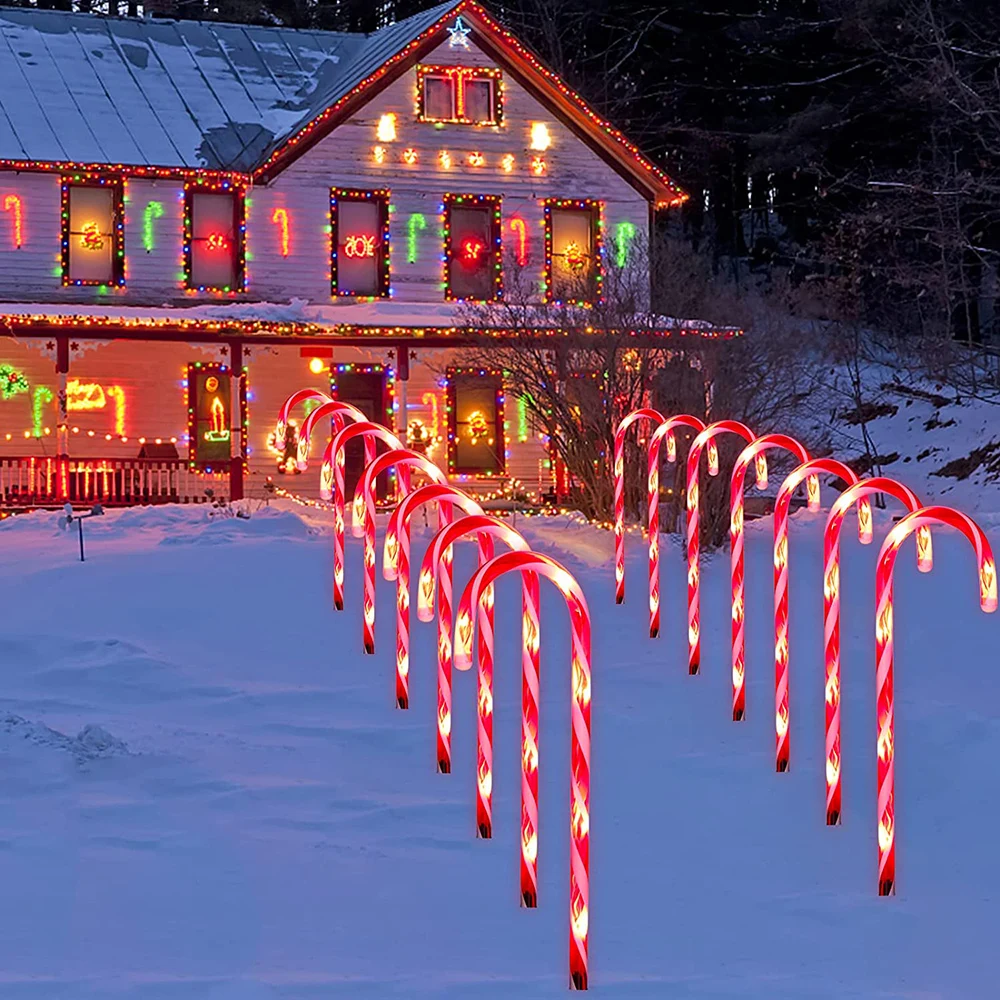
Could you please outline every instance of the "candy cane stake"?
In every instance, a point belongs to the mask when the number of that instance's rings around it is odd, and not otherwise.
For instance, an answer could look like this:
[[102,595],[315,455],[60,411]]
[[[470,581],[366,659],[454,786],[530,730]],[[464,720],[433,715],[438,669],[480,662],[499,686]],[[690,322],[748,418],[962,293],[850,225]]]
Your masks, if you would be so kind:
[[[356,489],[352,511],[352,535],[364,538],[364,652],[373,655],[375,648],[375,588],[376,579],[375,564],[376,558],[375,535],[375,487],[378,476],[394,466],[397,475],[400,497],[410,493],[410,470],[416,468],[438,484],[447,485],[445,474],[425,456],[407,449],[394,449],[379,456],[366,468]],[[408,709],[408,663],[396,662],[396,704],[401,709]]]
[[[537,803],[538,705],[539,683],[538,576],[532,573],[522,573],[522,824],[529,823],[531,829],[537,830]],[[476,829],[479,837],[489,839],[492,835],[492,810],[494,614],[492,588],[488,588],[479,607],[479,627],[477,697]],[[528,544],[519,533],[495,517],[479,514],[461,518],[438,531],[427,548],[421,568],[418,589],[418,617],[425,622],[434,618],[434,580],[453,543],[475,533],[479,546],[480,568],[493,558],[493,539],[499,539],[514,551],[527,552]],[[537,899],[537,875],[534,863],[529,866],[522,855],[521,874],[522,901]],[[450,661],[448,667],[449,712],[450,708]],[[439,603],[439,623],[444,606]]]
[[276,442],[283,442],[290,414],[293,408],[299,404],[311,400],[315,400],[321,403],[331,402],[332,398],[329,394],[316,389],[306,388],[292,393],[285,401],[280,408],[274,432]]
[[745,690],[744,579],[744,499],[746,470],[751,462],[755,463],[758,488],[767,488],[767,469],[766,450],[777,449],[789,451],[803,464],[811,459],[805,448],[791,437],[779,434],[771,434],[755,439],[740,454],[735,462],[730,482],[731,598],[732,629],[731,635],[733,706],[733,721],[744,720],[746,699]]
[[300,472],[307,472],[312,436],[317,425],[325,418],[332,418],[334,435],[343,428],[346,420],[358,423],[367,422],[367,416],[356,407],[348,403],[334,400],[316,406],[305,418],[298,437],[296,465]]
[[802,464],[786,477],[779,490],[775,504],[774,521],[774,614],[776,771],[781,772],[787,771],[790,765],[790,732],[788,605],[788,527],[791,500],[795,491],[804,480],[807,485],[808,508],[815,513],[820,507],[820,474],[827,474],[841,479],[849,486],[858,482],[857,475],[848,467],[835,459],[821,458]]
[[[825,691],[825,753],[826,825],[840,825],[842,811],[840,616],[840,538],[844,517],[853,503],[857,502],[859,535],[862,544],[869,544],[873,539],[872,518],[869,497],[880,493],[890,495],[905,505],[911,514],[922,506],[915,493],[894,480],[881,476],[857,482],[838,497],[831,510],[824,532],[824,605]],[[922,527],[917,530],[918,570],[926,573],[932,568],[933,558],[930,528]]]
[[[439,529],[451,522],[455,507],[467,514],[482,514],[482,509],[472,498],[456,487],[432,483],[413,490],[394,508],[387,528],[383,553],[383,577],[396,582],[397,631],[397,673],[408,677],[409,661],[409,642],[410,518],[419,507],[428,503],[437,503]],[[439,622],[437,686],[437,721],[436,760],[439,773],[451,773],[451,621]],[[452,550],[450,545],[441,557],[442,567],[440,582],[450,613],[451,595]],[[480,547],[480,564],[492,557],[492,548],[487,552]],[[487,622],[492,632],[492,611]]]
[[649,501],[648,524],[649,554],[649,591],[650,637],[657,638],[660,629],[659,560],[659,468],[661,443],[666,439],[668,462],[675,463],[677,454],[675,432],[679,427],[686,427],[698,432],[703,432],[705,425],[699,418],[687,415],[679,415],[667,419],[659,426],[649,440],[647,448],[648,456],[648,491]]
[[[591,620],[584,595],[576,580],[557,562],[548,557],[534,553],[511,552],[500,555],[476,572],[464,591],[459,607],[456,626],[455,665],[458,669],[470,669],[473,656],[473,611],[485,598],[485,589],[507,572],[532,572],[550,579],[564,596],[570,613],[572,638],[571,767],[572,797],[570,824],[570,937],[569,960],[570,985],[572,989],[585,990],[588,986],[590,773],[591,655]],[[537,857],[537,831],[536,827],[521,827],[521,858],[534,862]]]
[[876,574],[877,607],[876,612],[877,693],[878,863],[878,891],[881,896],[894,895],[896,886],[895,865],[895,848],[897,832],[894,819],[894,776],[895,754],[894,738],[893,575],[898,550],[909,535],[923,527],[939,525],[960,530],[973,546],[976,554],[981,608],[986,613],[995,612],[998,602],[995,561],[988,539],[980,527],[969,517],[949,507],[930,506],[906,515],[889,533],[881,548]]
[[371,422],[364,422],[347,426],[333,437],[324,450],[320,480],[320,496],[326,500],[334,499],[334,602],[337,610],[343,610],[344,594],[344,547],[346,490],[345,485],[345,447],[352,440],[360,437],[364,442],[366,468],[375,460],[376,441],[380,441],[390,449],[399,449],[403,446],[394,434],[381,425]]
[[711,424],[696,436],[689,450],[686,473],[688,596],[688,646],[689,674],[694,675],[700,672],[700,536],[699,513],[700,504],[699,473],[700,460],[703,450],[708,446],[708,471],[711,476],[719,475],[719,459],[716,438],[723,433],[732,433],[740,436],[747,442],[754,441],[755,435],[749,428],[739,422],[725,420]]
[[[625,595],[624,576],[624,445],[627,431],[634,424],[640,421],[645,421],[660,425],[666,419],[657,410],[649,408],[640,408],[628,414],[619,424],[615,433],[613,474],[614,478],[615,530],[615,566],[616,604],[623,604]],[[655,498],[650,497],[648,503],[651,517]]]

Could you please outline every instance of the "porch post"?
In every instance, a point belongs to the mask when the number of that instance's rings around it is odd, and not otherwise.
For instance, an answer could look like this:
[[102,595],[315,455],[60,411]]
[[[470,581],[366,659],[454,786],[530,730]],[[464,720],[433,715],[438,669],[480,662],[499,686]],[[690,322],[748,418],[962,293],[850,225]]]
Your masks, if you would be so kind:
[[241,394],[241,378],[243,367],[243,340],[235,339],[229,342],[230,362],[230,437],[231,447],[230,470],[230,501],[242,500],[244,496],[244,477]]
[[68,335],[56,335],[57,411],[57,460],[56,464],[57,478],[57,499],[64,501],[69,498],[68,442],[69,438],[68,417],[68,398],[67,387],[70,353],[70,341]]
[[409,366],[410,359],[408,346],[398,346],[397,351],[396,384],[395,389],[398,411],[400,418],[400,426],[396,426],[396,432],[405,447],[409,447],[408,436],[407,391],[407,385],[410,371]]

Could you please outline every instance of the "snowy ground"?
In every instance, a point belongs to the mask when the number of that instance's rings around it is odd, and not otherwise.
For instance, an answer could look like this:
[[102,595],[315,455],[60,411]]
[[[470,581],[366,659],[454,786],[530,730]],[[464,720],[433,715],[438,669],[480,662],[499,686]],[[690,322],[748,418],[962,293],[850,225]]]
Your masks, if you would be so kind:
[[[392,587],[379,580],[377,656],[360,655],[360,546],[348,542],[348,611],[330,610],[330,535],[292,512],[263,511],[248,521],[209,522],[204,508],[116,513],[88,524],[88,562],[50,514],[23,516],[0,524],[3,688],[0,692],[0,996],[5,1000],[310,1000],[331,997],[555,998],[566,993],[568,850],[568,628],[551,587],[543,603],[540,908],[532,913],[517,906],[517,593],[512,580],[499,593],[496,836],[490,843],[473,839],[474,692],[470,674],[456,677],[455,774],[433,773],[433,627],[415,622],[411,711],[392,708]],[[995,762],[1000,755],[997,665],[1000,617],[980,614],[972,554],[956,535],[938,535],[934,574],[918,577],[912,557],[900,559],[897,588],[899,896],[876,898],[873,622],[874,546],[863,550],[845,531],[845,826],[828,830],[823,822],[820,516],[799,512],[792,533],[792,772],[773,774],[769,519],[748,526],[749,721],[729,721],[727,561],[714,558],[705,570],[704,674],[686,676],[680,552],[665,543],[663,638],[647,639],[642,545],[630,539],[626,606],[613,606],[609,535],[552,521],[519,521],[528,538],[579,574],[595,616],[591,959],[593,993],[615,998],[964,998],[996,997],[996,899],[1000,889]],[[979,515],[1000,549],[1000,516]],[[473,553],[462,547],[457,578],[466,580]]]

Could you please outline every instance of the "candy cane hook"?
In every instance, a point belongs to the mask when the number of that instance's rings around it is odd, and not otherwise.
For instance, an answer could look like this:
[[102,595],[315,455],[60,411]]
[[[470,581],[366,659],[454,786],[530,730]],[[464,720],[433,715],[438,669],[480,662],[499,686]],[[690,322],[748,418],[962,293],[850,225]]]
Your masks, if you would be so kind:
[[285,434],[291,411],[296,405],[312,400],[322,403],[332,402],[332,398],[329,394],[316,389],[306,388],[294,392],[287,398],[279,409],[279,413],[274,432],[275,441],[280,443],[284,441]]
[[300,471],[307,471],[312,436],[318,423],[325,418],[332,418],[334,435],[343,429],[346,420],[359,423],[368,421],[367,415],[351,404],[331,399],[314,408],[304,419],[298,438],[296,465]]

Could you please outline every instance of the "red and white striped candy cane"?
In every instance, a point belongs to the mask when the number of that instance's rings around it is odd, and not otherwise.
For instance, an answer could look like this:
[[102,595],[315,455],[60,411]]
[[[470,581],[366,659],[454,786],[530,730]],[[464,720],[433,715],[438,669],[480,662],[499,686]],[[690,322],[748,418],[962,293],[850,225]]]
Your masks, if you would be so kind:
[[788,475],[780,487],[775,504],[774,519],[774,618],[776,771],[781,772],[787,771],[790,765],[790,732],[788,606],[788,548],[790,503],[794,492],[804,480],[807,484],[808,507],[812,512],[820,509],[819,474],[827,474],[839,478],[849,486],[857,483],[857,476],[849,467],[834,459],[823,458],[807,462],[799,466]]
[[[563,595],[570,613],[572,640],[571,760],[570,871],[570,933],[569,968],[571,989],[585,990],[588,985],[590,770],[591,660],[591,620],[583,592],[571,574],[549,557],[530,552],[513,552],[500,555],[478,570],[463,592],[456,623],[455,665],[459,670],[472,667],[473,611],[483,598],[485,588],[508,572],[530,572],[549,578]],[[530,850],[532,863],[537,857],[537,814],[531,826],[522,829],[522,858]]]
[[[394,467],[397,475],[399,494],[404,497],[411,490],[410,475],[412,469],[419,470],[439,485],[447,485],[446,475],[425,456],[407,449],[394,449],[380,455],[366,468],[356,489],[352,511],[352,535],[364,538],[364,652],[373,655],[375,647],[375,612],[376,582],[375,563],[376,559],[375,536],[375,489],[378,476]],[[396,705],[402,709],[408,708],[408,661],[401,664],[397,658],[396,671]]]
[[660,627],[659,562],[659,470],[661,442],[666,438],[668,462],[676,462],[676,445],[675,432],[678,428],[685,427],[699,432],[704,430],[705,424],[696,417],[681,414],[669,418],[659,425],[649,440],[647,449],[648,465],[648,491],[649,503],[648,524],[649,546],[649,590],[650,638],[658,637]]
[[311,388],[299,389],[290,395],[279,408],[279,412],[274,431],[275,442],[283,442],[291,412],[295,406],[310,400],[314,400],[322,404],[332,402],[332,397],[326,392]]
[[[840,639],[840,540],[843,521],[852,504],[857,502],[859,537],[863,545],[873,540],[872,515],[869,496],[886,493],[905,505],[910,513],[923,506],[910,489],[889,478],[875,477],[857,483],[845,490],[834,503],[824,531],[824,567],[825,751],[826,825],[840,825],[842,813],[841,693]],[[917,532],[918,570],[928,572],[933,566],[932,540],[929,527],[920,527]]]
[[[494,612],[491,586],[485,592],[479,607],[479,623],[477,703],[476,828],[478,837],[489,839],[492,835],[493,711]],[[533,805],[537,816],[538,624],[538,594],[537,577],[522,573],[522,626],[524,631],[522,647],[522,815],[528,799]],[[474,533],[479,545],[480,567],[493,559],[493,540],[498,539],[515,551],[528,551],[528,544],[519,533],[497,518],[479,513],[460,518],[439,530],[428,545],[421,568],[418,587],[418,619],[432,622],[434,615],[434,584],[441,567],[444,554],[454,543]],[[533,867],[527,872],[522,864],[522,901],[529,888],[537,896],[537,881]],[[450,667],[449,663],[448,690],[450,711]],[[530,632],[529,623],[533,623],[534,633]]]
[[751,462],[755,463],[758,487],[764,489],[767,485],[766,451],[776,449],[790,451],[802,464],[810,460],[809,454],[801,444],[787,435],[772,434],[755,439],[740,454],[735,462],[731,478],[730,503],[731,581],[731,606],[732,628],[731,635],[733,710],[733,721],[741,721],[745,716],[745,706],[744,565],[744,492],[746,471]]
[[[411,515],[421,506],[428,503],[437,503],[439,528],[451,523],[455,507],[467,514],[483,514],[479,504],[457,487],[432,483],[418,488],[408,493],[392,512],[387,529],[383,555],[383,575],[386,580],[396,580],[397,632],[397,676],[401,673],[408,678],[409,664],[409,562],[410,540],[409,523]],[[436,760],[440,773],[451,773],[451,662],[449,658],[443,669],[439,660],[437,678],[437,735]],[[481,562],[488,561],[480,552]]]
[[[624,578],[624,444],[627,431],[634,424],[640,421],[645,421],[660,425],[666,419],[657,410],[650,408],[640,408],[630,413],[620,421],[615,433],[613,473],[614,477],[615,531],[615,570],[616,604],[623,604],[625,595]],[[652,516],[653,498],[648,496],[649,515]]]
[[298,437],[296,466],[301,471],[307,471],[312,436],[318,423],[325,418],[332,419],[334,435],[344,427],[347,420],[357,423],[366,422],[368,419],[363,412],[349,403],[332,400],[320,404],[305,417]]
[[351,424],[335,435],[324,450],[320,486],[320,496],[325,500],[334,499],[334,564],[333,579],[334,605],[338,611],[344,608],[344,549],[346,492],[345,483],[345,447],[351,440],[361,437],[364,443],[365,465],[369,465],[376,459],[376,441],[381,441],[387,448],[398,449],[402,447],[398,438],[383,426],[372,422]]
[[881,548],[876,573],[877,739],[878,821],[878,895],[887,896],[896,893],[895,849],[898,830],[895,823],[894,782],[895,753],[894,738],[894,673],[893,574],[897,552],[908,536],[921,528],[936,525],[954,528],[962,532],[974,548],[977,560],[981,610],[988,613],[996,610],[998,602],[995,560],[988,539],[980,527],[971,518],[949,507],[930,506],[906,515],[889,533]]
[[688,653],[689,672],[692,676],[700,671],[701,632],[700,615],[700,509],[699,469],[702,451],[708,446],[709,474],[713,476],[719,475],[719,460],[716,438],[723,433],[737,434],[748,442],[753,441],[755,436],[749,428],[739,422],[725,420],[711,424],[696,436],[689,449],[686,472],[687,544]]

